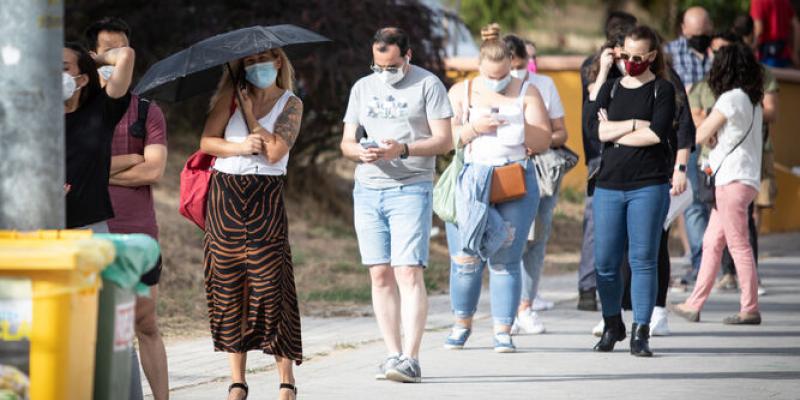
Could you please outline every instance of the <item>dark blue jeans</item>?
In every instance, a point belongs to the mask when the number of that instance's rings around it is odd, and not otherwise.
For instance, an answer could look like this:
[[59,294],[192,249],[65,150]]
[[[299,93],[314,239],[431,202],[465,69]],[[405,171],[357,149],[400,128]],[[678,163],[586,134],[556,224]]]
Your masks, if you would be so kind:
[[703,238],[710,214],[708,206],[700,200],[698,190],[700,183],[699,174],[700,172],[697,163],[698,151],[691,153],[687,169],[687,177],[693,190],[693,202],[684,212],[685,223],[687,236],[690,244],[692,270],[684,278],[688,281],[693,282],[696,278],[702,257],[702,246]]
[[628,245],[628,257],[631,270],[631,299],[635,323],[642,325],[649,324],[656,298],[658,279],[657,269],[660,238],[669,204],[669,184],[659,184],[628,191],[596,188],[593,201],[593,209],[595,229],[595,265],[597,277],[598,290],[602,304],[602,312],[604,316],[620,315],[624,285],[620,268],[627,241]]

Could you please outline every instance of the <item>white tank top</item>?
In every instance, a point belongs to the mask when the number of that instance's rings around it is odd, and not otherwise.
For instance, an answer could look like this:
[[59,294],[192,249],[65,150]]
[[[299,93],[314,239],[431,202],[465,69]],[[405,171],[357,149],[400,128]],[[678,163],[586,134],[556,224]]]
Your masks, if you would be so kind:
[[[263,154],[242,156],[220,157],[216,158],[214,169],[224,173],[238,175],[269,175],[278,176],[286,174],[289,155],[288,152],[282,159],[272,165]],[[224,139],[230,142],[243,143],[249,133],[242,112],[237,108],[229,120],[224,133]],[[295,96],[289,91],[285,91],[278,100],[268,114],[259,120],[259,124],[269,131],[273,132],[275,123],[282,112],[290,97]]]
[[[498,128],[496,133],[480,135],[469,143],[465,152],[465,162],[485,165],[500,166],[527,158],[525,142],[524,99],[529,83],[524,81],[519,96],[513,104],[498,106],[498,117],[507,121],[508,123]],[[468,81],[466,93],[465,107],[469,107],[468,120],[473,123],[479,117],[490,114],[491,110],[485,107],[473,107],[469,106],[469,94],[470,86]]]

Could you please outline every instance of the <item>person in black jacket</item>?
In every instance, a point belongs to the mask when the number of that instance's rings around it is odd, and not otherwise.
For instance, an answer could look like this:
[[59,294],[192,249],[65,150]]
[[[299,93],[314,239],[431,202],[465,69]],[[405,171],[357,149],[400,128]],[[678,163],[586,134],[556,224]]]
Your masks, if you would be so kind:
[[[588,121],[592,118],[596,119],[597,109],[588,100],[590,87],[596,80],[600,71],[600,54],[610,48],[617,53],[621,48],[626,33],[635,27],[637,20],[633,15],[623,12],[611,12],[606,20],[605,31],[607,42],[596,55],[588,56],[582,65],[581,71],[583,108],[582,113],[582,135],[585,161],[590,171],[594,172],[599,164],[600,142],[596,134],[591,134],[588,128]],[[583,226],[584,233],[578,277],[579,299],[577,309],[587,311],[597,311],[596,280],[594,265],[594,247],[592,203],[594,187],[594,180],[591,176],[587,184],[587,191],[585,203]],[[610,79],[621,77],[624,71],[624,66],[622,71],[618,68],[611,68],[604,72]]]

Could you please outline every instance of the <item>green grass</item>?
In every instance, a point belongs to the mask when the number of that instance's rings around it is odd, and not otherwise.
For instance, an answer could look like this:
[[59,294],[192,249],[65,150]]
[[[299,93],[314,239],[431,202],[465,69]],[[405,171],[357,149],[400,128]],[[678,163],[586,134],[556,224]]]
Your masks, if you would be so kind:
[[577,204],[583,204],[585,197],[585,192],[582,190],[576,189],[572,187],[562,187],[559,196],[562,199],[570,203]]
[[368,285],[355,288],[337,288],[322,290],[313,290],[303,297],[305,301],[318,301],[345,302],[368,303],[371,301],[371,287]]
[[297,248],[300,246],[297,246],[292,249],[292,261],[294,265],[304,265],[307,261],[308,258],[305,252]]

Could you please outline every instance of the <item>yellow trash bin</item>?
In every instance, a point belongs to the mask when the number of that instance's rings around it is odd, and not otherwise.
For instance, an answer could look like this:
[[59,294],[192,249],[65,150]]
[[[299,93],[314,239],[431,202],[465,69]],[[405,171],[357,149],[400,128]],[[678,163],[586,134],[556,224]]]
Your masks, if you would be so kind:
[[[29,395],[31,400],[72,399],[92,399],[99,289],[102,282],[98,273],[114,260],[114,247],[109,241],[93,239],[91,231],[42,231],[26,233],[0,231],[0,284],[21,297],[0,294],[0,342],[5,341],[3,349],[16,349],[12,359],[24,369],[27,360],[30,385]],[[28,347],[29,351],[25,361],[25,351]]]

